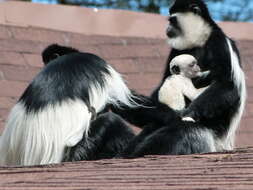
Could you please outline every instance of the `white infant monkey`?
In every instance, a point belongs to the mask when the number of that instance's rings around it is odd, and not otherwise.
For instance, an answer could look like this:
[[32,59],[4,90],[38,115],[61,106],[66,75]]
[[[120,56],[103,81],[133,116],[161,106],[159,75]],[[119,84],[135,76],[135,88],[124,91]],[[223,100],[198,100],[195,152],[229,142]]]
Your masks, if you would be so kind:
[[[191,79],[198,77],[203,77],[209,74],[209,71],[203,72],[201,72],[200,68],[197,63],[197,60],[192,56],[187,54],[184,54],[177,56],[173,59],[172,60],[170,64],[170,71],[172,75],[167,78],[164,82],[159,91],[158,95],[159,101],[169,106],[173,109],[176,110],[180,110],[184,109],[186,105],[185,102],[184,95],[192,101],[199,96],[202,92],[208,88],[208,87],[197,89],[194,86]],[[195,121],[192,118],[183,118],[183,120]]]

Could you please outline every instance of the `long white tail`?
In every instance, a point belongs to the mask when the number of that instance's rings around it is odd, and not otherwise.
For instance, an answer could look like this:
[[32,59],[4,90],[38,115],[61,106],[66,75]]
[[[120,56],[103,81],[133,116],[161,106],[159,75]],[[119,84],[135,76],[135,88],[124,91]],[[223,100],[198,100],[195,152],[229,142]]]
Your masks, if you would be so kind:
[[48,106],[37,113],[27,113],[24,104],[20,102],[14,106],[7,121],[6,127],[3,133],[0,144],[0,154],[1,156],[0,165],[32,165],[56,163],[61,162],[66,147],[71,147],[78,143],[82,138],[84,131],[88,130],[90,121],[91,115],[88,111],[87,107],[82,101],[67,101],[55,106]]
[[245,107],[247,94],[245,78],[244,72],[240,66],[239,58],[233,49],[231,43],[231,42],[227,37],[227,42],[229,49],[231,61],[232,78],[237,88],[240,99],[239,107],[237,112],[233,117],[232,121],[231,121],[228,133],[226,139],[225,147],[223,147],[227,150],[231,150],[234,148],[236,131],[239,126],[243,113]]

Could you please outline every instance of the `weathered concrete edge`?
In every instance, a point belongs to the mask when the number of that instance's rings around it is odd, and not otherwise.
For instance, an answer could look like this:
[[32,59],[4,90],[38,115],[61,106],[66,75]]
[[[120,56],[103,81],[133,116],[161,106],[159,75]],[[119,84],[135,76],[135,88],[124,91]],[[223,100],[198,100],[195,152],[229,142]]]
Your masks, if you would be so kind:
[[[78,33],[86,35],[96,35],[115,36],[134,37],[157,38],[166,38],[165,31],[167,24],[166,16],[121,10],[100,10],[82,7],[72,6],[54,5],[36,4],[32,3],[11,1],[11,2],[0,3],[0,24],[9,25],[13,25],[25,27],[37,27],[54,30]],[[229,36],[237,40],[253,40],[253,23],[225,22],[220,23],[220,25]]]

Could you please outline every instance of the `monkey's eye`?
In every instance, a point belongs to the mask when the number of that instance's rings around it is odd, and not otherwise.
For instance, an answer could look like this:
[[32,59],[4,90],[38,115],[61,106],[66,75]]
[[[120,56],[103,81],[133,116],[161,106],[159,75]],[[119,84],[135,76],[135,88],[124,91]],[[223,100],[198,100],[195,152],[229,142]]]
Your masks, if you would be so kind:
[[188,66],[190,67],[194,67],[195,63],[192,63]]
[[196,14],[200,15],[201,13],[201,9],[195,4],[194,4],[190,6],[191,11],[195,14]]

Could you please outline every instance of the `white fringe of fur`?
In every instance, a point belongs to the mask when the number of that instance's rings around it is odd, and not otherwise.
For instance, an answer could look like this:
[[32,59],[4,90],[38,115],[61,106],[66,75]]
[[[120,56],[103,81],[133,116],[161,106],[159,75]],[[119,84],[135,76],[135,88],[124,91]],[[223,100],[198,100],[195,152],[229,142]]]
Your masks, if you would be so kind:
[[87,107],[82,101],[66,101],[55,106],[48,106],[38,113],[26,113],[24,104],[19,102],[14,107],[11,112],[1,139],[0,152],[1,156],[0,165],[27,165],[48,164],[61,162],[64,152],[65,147],[69,147],[73,146],[81,140],[84,131],[88,130],[91,115],[88,111]]
[[235,143],[235,141],[236,131],[239,126],[244,110],[246,102],[247,94],[246,88],[245,77],[244,73],[240,66],[239,61],[239,59],[237,55],[233,49],[231,43],[231,42],[227,37],[227,42],[229,49],[231,60],[232,77],[235,84],[238,90],[238,91],[240,98],[240,102],[238,110],[233,117],[232,121],[230,123],[229,130],[226,137],[222,140],[222,149],[229,150],[233,150]]
[[[12,110],[7,121],[4,132],[0,139],[0,165],[37,165],[44,164],[59,163],[62,161],[65,149],[76,145],[82,138],[84,133],[87,137],[88,136],[91,114],[88,110],[87,106],[82,100],[65,100],[65,101],[54,106],[49,105],[39,112],[33,113],[27,113],[24,104],[21,102],[17,103]],[[90,97],[90,104],[95,108],[97,112],[101,111],[108,102],[117,106],[124,105],[131,107],[137,106],[137,104],[133,101],[131,92],[127,87],[120,75],[112,67],[108,66],[111,75],[105,75],[106,85],[103,87],[98,83],[94,85],[89,93]]]
[[202,47],[206,42],[208,40],[212,30],[209,24],[206,22],[199,16],[193,13],[189,12],[185,13],[176,13],[170,16],[176,16],[178,20],[179,25],[183,33],[183,34],[174,38],[169,38],[168,41],[169,45],[174,48],[178,50],[190,49],[191,48],[198,47]]

